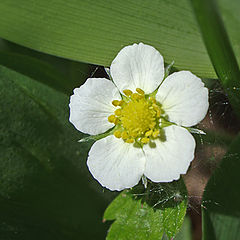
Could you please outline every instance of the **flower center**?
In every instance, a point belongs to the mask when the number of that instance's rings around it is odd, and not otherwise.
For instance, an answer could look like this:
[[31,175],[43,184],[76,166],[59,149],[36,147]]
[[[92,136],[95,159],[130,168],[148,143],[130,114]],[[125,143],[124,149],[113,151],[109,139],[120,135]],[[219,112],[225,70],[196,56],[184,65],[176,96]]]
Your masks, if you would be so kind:
[[161,109],[154,97],[147,96],[141,88],[137,88],[135,93],[127,89],[122,91],[127,97],[120,101],[115,99],[112,103],[117,108],[114,113],[108,117],[108,121],[115,124],[116,126],[114,133],[114,136],[118,138],[122,138],[125,142],[130,143],[139,142],[145,144],[149,142],[151,138],[157,138],[160,132],[159,125],[159,121],[161,113]]

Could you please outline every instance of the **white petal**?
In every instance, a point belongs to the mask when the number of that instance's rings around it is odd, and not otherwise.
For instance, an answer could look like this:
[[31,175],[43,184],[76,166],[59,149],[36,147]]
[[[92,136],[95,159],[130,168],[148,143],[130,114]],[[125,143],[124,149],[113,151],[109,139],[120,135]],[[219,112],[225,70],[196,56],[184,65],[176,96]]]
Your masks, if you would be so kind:
[[165,79],[159,89],[156,95],[156,99],[162,104],[163,109],[168,116],[168,120],[182,126],[188,127],[193,126],[199,123],[205,116],[207,112],[209,106],[208,97],[208,89],[204,87],[204,83],[195,75],[188,71],[181,71],[172,74]]
[[135,92],[137,88],[141,88],[147,93],[151,93],[159,86],[163,79],[164,75],[164,65],[163,58],[159,52],[153,47],[142,43],[125,46],[118,54],[112,63],[110,69],[111,75],[115,84],[121,92],[125,89],[129,89]]
[[93,135],[99,134],[105,132],[115,125],[109,122],[108,121],[108,116],[114,113],[115,107],[111,104],[114,99],[120,100],[121,98],[117,88],[111,81],[103,78],[90,78],[79,88],[74,89],[74,94],[71,96],[69,105],[70,109],[70,122],[81,132]]
[[172,125],[163,129],[165,141],[156,140],[151,144],[144,145],[143,148],[146,158],[146,166],[144,174],[145,176],[154,182],[170,182],[179,179],[180,174],[185,174],[190,164],[194,157],[195,141],[192,135],[185,129],[178,126]]
[[209,106],[208,99],[208,89],[204,87],[204,83],[195,75],[188,71],[181,71],[172,74],[165,79],[159,89],[156,95],[156,99],[162,104],[163,109],[168,116],[168,120],[182,126],[188,127],[193,126],[199,123],[206,115]]
[[99,181],[102,186],[107,188],[111,190],[115,190],[119,191],[126,188],[130,188],[134,186],[138,183],[140,179],[143,174],[145,162],[145,158],[143,152],[141,148],[134,147],[134,144],[125,143],[122,139],[118,139],[112,135],[98,141],[94,143],[89,153],[87,164],[90,171],[96,180]]

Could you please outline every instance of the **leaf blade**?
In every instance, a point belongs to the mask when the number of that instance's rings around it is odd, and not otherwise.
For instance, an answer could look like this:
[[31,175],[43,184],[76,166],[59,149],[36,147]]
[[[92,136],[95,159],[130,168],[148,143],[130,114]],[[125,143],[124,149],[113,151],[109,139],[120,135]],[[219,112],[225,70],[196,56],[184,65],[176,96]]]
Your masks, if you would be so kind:
[[191,0],[196,17],[197,18],[202,35],[204,41],[209,55],[216,72],[229,99],[236,113],[239,117],[240,115],[239,107],[240,103],[240,81],[239,83],[240,76],[240,72],[237,60],[234,53],[228,36],[219,13],[219,11],[215,1],[213,0],[202,0],[204,1],[196,0]]
[[239,149],[240,137],[239,135],[231,144],[227,153],[224,157],[218,169],[216,169],[213,175],[210,179],[205,189],[203,197],[203,206],[202,210],[203,216],[203,239],[209,240],[212,239],[222,240],[227,239],[232,240],[238,238],[240,233],[240,206],[239,208],[240,197],[239,182],[240,160],[239,156],[240,152]]
[[74,88],[82,84],[83,82],[88,76],[90,72],[90,65],[59,58],[45,54],[37,52],[3,40],[4,39],[0,39],[0,64],[12,69],[20,73],[30,77],[35,80],[39,81],[53,88],[66,94],[70,94]]
[[[82,134],[78,133],[68,121],[68,109],[69,97],[27,77],[4,67],[0,67],[0,101],[1,105],[0,124],[0,213],[0,234],[3,239],[24,240],[39,239],[63,239],[72,240],[79,239],[79,235],[89,239],[95,239],[99,237],[104,237],[107,226],[102,226],[99,220],[107,202],[106,198],[107,192],[103,195],[99,193],[98,184],[93,182],[90,177],[84,161],[86,157],[89,146],[76,143]],[[90,224],[93,228],[90,233],[89,229]]]
[[73,0],[67,2],[63,0],[41,1],[34,0],[28,1],[21,1],[21,4],[15,4],[15,0],[3,0],[0,4],[2,11],[0,18],[0,29],[1,37],[36,50],[62,57],[84,62],[87,62],[99,65],[109,66],[111,62],[118,52],[123,46],[142,41],[155,47],[162,53],[166,61],[170,63],[174,60],[177,68],[190,70],[202,77],[215,77],[214,71],[211,65],[204,46],[198,32],[197,26],[190,7],[187,0],[181,0],[176,3],[169,1],[161,1],[157,2],[153,0],[147,2],[143,0],[137,1],[116,1],[112,0],[107,3],[103,0],[98,1],[88,0],[81,1]]
[[170,239],[176,236],[182,225],[186,213],[187,203],[187,195],[183,180],[167,184],[153,184],[145,191],[141,185],[130,191],[125,191],[122,193],[109,205],[104,214],[104,220],[115,220],[108,231],[107,240],[117,239],[121,240],[134,239],[142,240],[147,239],[151,240],[160,239],[165,235]]

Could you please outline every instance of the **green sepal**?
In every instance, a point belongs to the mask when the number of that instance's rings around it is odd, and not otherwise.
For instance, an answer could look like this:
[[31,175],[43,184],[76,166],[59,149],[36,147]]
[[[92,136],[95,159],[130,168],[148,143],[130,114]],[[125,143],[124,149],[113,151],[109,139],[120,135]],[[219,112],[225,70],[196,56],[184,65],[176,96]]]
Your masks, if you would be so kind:
[[110,71],[110,68],[106,67],[104,67],[104,69],[110,80],[113,81]]
[[206,135],[206,133],[202,130],[195,128],[189,127],[185,127],[189,132],[193,134]]
[[83,142],[96,141],[106,137],[113,134],[115,127],[110,129],[104,133],[96,135],[91,135],[86,137],[79,140],[78,142],[82,143]]
[[168,76],[171,72],[174,64],[174,59],[170,64],[165,67],[165,73],[164,80],[167,76],[168,78]]

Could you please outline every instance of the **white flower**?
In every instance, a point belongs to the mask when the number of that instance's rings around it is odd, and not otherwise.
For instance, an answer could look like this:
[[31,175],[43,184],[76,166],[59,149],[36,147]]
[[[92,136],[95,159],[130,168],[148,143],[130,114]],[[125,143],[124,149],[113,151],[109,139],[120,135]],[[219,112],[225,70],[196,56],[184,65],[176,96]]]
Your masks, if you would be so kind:
[[70,121],[79,131],[92,135],[101,134],[112,128],[113,129],[108,136],[95,142],[90,150],[87,162],[88,167],[93,176],[105,187],[111,190],[120,190],[136,186],[143,175],[154,182],[169,182],[179,179],[180,174],[185,174],[194,157],[195,141],[193,137],[185,127],[194,126],[204,118],[208,109],[208,91],[201,80],[189,71],[182,71],[174,73],[164,79],[164,65],[163,58],[159,52],[151,46],[141,43],[124,47],[118,54],[111,64],[110,71],[113,82],[104,78],[89,78],[80,88],[76,88],[70,100]]

